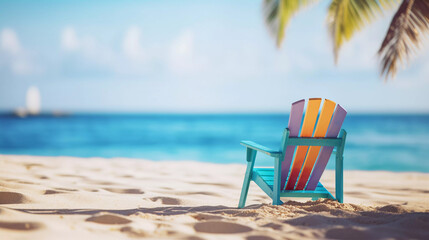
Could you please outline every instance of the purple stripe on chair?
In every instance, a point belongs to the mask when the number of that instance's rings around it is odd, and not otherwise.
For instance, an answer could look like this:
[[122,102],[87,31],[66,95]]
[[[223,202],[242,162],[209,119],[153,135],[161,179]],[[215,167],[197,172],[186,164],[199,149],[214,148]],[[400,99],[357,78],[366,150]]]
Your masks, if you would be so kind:
[[[305,100],[303,99],[293,103],[291,109],[288,126],[290,133],[289,137],[298,137],[299,132],[301,125]],[[281,183],[280,187],[282,191],[283,190],[289,173],[290,167],[292,161],[295,148],[295,146],[287,146],[284,156],[284,161],[282,162],[281,175]]]
[[[331,155],[334,147],[324,146],[320,153],[310,178],[306,187],[306,190],[315,190],[318,183],[325,169]],[[342,107],[338,104],[325,137],[328,138],[336,138],[338,135],[342,125],[347,113]]]

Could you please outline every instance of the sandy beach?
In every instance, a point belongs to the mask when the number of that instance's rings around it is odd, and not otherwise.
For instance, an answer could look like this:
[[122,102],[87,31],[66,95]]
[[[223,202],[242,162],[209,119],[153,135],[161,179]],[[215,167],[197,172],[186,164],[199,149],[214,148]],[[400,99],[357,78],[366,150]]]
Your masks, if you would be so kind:
[[[237,208],[245,166],[237,164],[225,165],[187,161],[175,162],[132,159],[118,159],[20,156],[0,155],[0,239],[134,239],[138,238],[161,239],[187,239],[191,240],[208,239],[326,239],[429,239],[429,174],[353,171],[345,171],[345,204],[340,204],[332,200],[284,199],[285,204],[281,206],[272,206],[268,197],[252,182],[245,210]],[[332,192],[334,187],[334,171],[326,171],[321,182]]]

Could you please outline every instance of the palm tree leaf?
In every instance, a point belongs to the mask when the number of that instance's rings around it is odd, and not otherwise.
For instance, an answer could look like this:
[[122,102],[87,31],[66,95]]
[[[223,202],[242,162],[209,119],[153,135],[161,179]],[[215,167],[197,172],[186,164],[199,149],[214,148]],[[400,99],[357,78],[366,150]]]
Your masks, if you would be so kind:
[[359,30],[368,23],[375,19],[376,16],[381,14],[383,9],[392,7],[398,0],[333,0],[329,7],[327,20],[333,43],[335,62],[337,62],[339,50],[344,42],[350,40],[354,33]]
[[263,11],[265,22],[271,34],[275,37],[277,46],[280,47],[285,35],[285,30],[291,18],[302,8],[317,0],[263,0]]
[[379,50],[378,53],[381,58],[381,75],[385,75],[385,80],[388,80],[389,75],[393,78],[397,71],[399,63],[403,64],[405,61],[409,61],[412,54],[418,50],[421,44],[421,33],[429,33],[429,1],[425,0],[404,0],[392,19],[390,26]]

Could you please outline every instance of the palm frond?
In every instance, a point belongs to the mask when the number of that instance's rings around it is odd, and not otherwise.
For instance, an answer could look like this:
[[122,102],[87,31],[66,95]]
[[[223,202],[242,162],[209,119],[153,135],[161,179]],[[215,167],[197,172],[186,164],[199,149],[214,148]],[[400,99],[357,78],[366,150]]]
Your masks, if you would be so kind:
[[381,58],[381,75],[385,75],[385,80],[388,80],[389,75],[393,78],[397,72],[399,63],[403,64],[405,61],[409,61],[412,54],[418,50],[421,44],[421,37],[422,33],[429,33],[429,1],[425,0],[404,0],[392,19],[390,26],[379,50],[378,53]]
[[265,22],[270,32],[275,38],[277,47],[280,47],[285,35],[285,30],[291,18],[302,8],[317,0],[263,0],[263,11]]
[[354,33],[358,31],[368,23],[375,19],[376,16],[381,14],[383,9],[390,8],[398,1],[396,0],[333,0],[329,7],[327,20],[330,33],[333,40],[333,45],[335,62],[337,62],[339,51],[344,42],[350,40]]

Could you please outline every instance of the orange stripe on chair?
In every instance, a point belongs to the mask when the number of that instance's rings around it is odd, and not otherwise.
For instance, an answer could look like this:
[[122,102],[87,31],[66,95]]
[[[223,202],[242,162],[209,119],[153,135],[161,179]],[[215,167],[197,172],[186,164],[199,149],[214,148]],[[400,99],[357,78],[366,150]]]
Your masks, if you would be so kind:
[[[297,184],[294,190],[302,190],[304,189],[309,177],[315,163],[321,147],[319,146],[310,146],[307,155]],[[314,137],[325,137],[326,133],[332,117],[336,104],[335,102],[325,99],[319,118],[313,138]]]
[[[310,98],[308,104],[303,123],[300,135],[300,137],[312,137],[319,109],[320,108],[321,98]],[[293,164],[288,181],[286,185],[286,190],[293,190],[295,186],[298,177],[309,146],[298,146]]]

